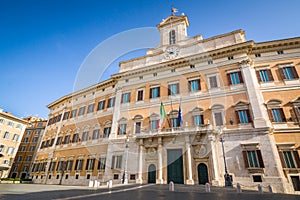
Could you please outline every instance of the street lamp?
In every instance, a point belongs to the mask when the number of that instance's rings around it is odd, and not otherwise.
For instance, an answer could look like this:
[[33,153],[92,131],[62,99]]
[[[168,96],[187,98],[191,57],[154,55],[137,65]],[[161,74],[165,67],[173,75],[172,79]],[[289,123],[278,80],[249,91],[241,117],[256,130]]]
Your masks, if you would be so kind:
[[122,181],[123,184],[128,184],[128,176],[127,171],[128,155],[128,150],[129,146],[128,145],[129,139],[127,135],[126,140],[126,144],[125,149],[126,147],[125,162],[124,171]]
[[[225,170],[225,186],[228,187],[232,187],[232,184],[230,176],[228,172],[226,160],[226,157],[224,147],[224,143],[225,141],[223,137],[221,135],[220,140],[220,141],[222,145],[222,149],[224,162]],[[222,129],[220,129],[220,136],[222,132]]]

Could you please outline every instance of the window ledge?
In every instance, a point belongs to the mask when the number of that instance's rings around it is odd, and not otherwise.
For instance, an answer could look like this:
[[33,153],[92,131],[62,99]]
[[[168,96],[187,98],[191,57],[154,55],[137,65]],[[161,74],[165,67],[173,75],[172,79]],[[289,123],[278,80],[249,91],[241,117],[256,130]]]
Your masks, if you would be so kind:
[[267,82],[260,82],[260,86],[262,87],[266,87],[275,86],[275,85],[274,81],[271,81]]
[[143,104],[145,102],[142,100],[134,102],[137,104]]
[[192,91],[190,92],[190,96],[194,96],[201,95],[202,94],[201,90],[197,91]]
[[210,94],[211,93],[215,93],[220,91],[222,89],[219,87],[215,87],[217,88],[211,88],[208,90]]
[[242,83],[238,84],[234,84],[230,85],[230,88],[231,90],[243,88],[244,84]]
[[253,123],[239,123],[238,126],[240,129],[251,128],[253,127],[252,124]]
[[275,129],[278,128],[288,128],[288,126],[286,122],[273,122],[273,126]]
[[289,79],[284,79],[284,83],[287,85],[299,84],[297,83],[299,83],[299,79],[295,79],[287,80]]
[[157,102],[161,99],[158,97],[156,98],[151,98],[150,100],[151,104],[153,102]]
[[263,173],[264,169],[265,168],[247,168],[249,173]]
[[300,168],[283,168],[284,171],[288,173],[299,173],[300,172]]

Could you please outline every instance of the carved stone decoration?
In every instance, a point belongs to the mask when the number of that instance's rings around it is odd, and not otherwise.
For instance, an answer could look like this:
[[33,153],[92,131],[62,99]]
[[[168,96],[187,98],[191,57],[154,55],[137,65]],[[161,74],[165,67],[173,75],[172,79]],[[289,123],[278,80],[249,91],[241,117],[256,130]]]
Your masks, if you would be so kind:
[[147,153],[149,156],[150,157],[156,157],[157,151],[155,147],[151,147],[147,149]]
[[207,152],[207,150],[206,145],[198,145],[194,147],[194,154],[195,152],[194,156],[195,155],[194,157],[198,158],[202,158],[205,157],[205,156]]
[[250,59],[244,59],[246,60],[242,60],[241,62],[238,63],[243,66],[248,65],[252,65],[253,61]]

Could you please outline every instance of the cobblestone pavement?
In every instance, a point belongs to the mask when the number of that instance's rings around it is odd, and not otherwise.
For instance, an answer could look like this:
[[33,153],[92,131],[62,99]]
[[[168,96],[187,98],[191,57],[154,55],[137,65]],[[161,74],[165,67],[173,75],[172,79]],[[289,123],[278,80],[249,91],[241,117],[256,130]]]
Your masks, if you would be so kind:
[[213,200],[218,199],[239,200],[243,199],[248,200],[252,199],[281,200],[300,200],[300,195],[288,195],[284,194],[260,193],[256,191],[244,191],[241,193],[237,193],[235,188],[212,187],[210,193],[207,193],[204,186],[197,185],[191,186],[175,184],[175,192],[169,191],[169,185],[116,185],[110,190],[105,186],[95,189],[84,186],[72,186],[50,185],[26,184],[0,184],[0,200],[7,200],[32,200],[36,199],[47,200],[53,199],[60,200],[83,199],[87,199],[91,200],[96,199],[107,199],[111,200],[118,199],[129,199],[133,200],[138,199],[148,200],[159,199],[175,199],[181,200],[198,199]]

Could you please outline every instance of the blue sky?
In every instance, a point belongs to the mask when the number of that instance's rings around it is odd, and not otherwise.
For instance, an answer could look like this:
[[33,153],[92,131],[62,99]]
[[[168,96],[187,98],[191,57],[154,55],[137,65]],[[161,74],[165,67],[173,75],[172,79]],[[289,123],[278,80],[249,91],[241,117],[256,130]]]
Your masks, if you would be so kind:
[[[46,105],[67,94],[72,92],[75,79],[81,64],[93,49],[100,43],[115,34],[135,28],[148,27],[154,27],[164,18],[168,17],[172,5],[179,9],[179,15],[182,11],[189,17],[190,25],[188,32],[189,36],[201,34],[206,38],[240,29],[246,30],[246,39],[259,42],[300,36],[299,15],[300,0],[281,1],[277,0],[202,1],[198,0],[117,0],[51,0],[45,1],[23,0],[0,0],[0,69],[1,73],[0,98],[0,107],[20,117],[35,115],[46,118],[49,112]],[[118,61],[138,55],[142,52],[134,52],[119,59],[112,64],[104,77],[118,71]]]

